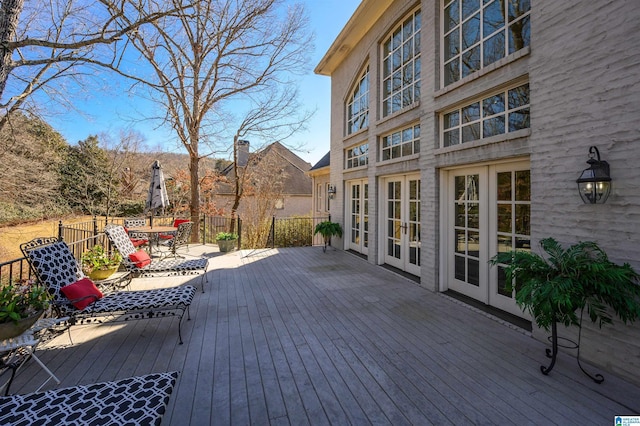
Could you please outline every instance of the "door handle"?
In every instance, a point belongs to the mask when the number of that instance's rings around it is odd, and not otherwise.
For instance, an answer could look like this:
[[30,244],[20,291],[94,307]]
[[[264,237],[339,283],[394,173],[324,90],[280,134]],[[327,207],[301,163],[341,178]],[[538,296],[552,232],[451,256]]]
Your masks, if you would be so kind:
[[404,224],[400,226],[403,230],[405,235],[406,235],[408,226],[407,223],[404,223]]

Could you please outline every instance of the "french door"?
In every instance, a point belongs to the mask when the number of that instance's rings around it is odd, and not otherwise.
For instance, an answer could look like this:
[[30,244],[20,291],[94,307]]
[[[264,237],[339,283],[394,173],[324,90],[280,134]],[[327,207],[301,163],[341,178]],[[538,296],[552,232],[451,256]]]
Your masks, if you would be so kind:
[[369,186],[366,180],[348,181],[347,186],[349,191],[348,210],[347,215],[349,227],[348,230],[348,248],[363,254],[368,254],[369,240]]
[[383,239],[381,246],[384,251],[384,262],[390,265],[415,275],[420,275],[420,253],[421,249],[420,234],[421,229],[420,220],[420,178],[418,174],[389,177],[383,180],[384,202],[383,211],[385,216],[383,223],[384,230],[381,235]]
[[444,287],[448,288],[515,315],[527,317],[515,303],[514,294],[506,290],[506,282],[503,270],[500,266],[492,267],[488,266],[488,260],[498,252],[509,251],[513,249],[526,250],[530,249],[530,178],[528,161],[452,170],[447,172],[443,208],[446,226],[444,230],[443,245],[445,266]]

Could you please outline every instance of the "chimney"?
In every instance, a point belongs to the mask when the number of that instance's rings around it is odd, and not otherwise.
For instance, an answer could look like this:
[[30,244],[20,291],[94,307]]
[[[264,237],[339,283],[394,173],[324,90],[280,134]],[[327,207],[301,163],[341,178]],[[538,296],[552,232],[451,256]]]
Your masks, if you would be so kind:
[[237,140],[237,162],[239,167],[244,167],[248,164],[249,150],[250,142],[246,140]]

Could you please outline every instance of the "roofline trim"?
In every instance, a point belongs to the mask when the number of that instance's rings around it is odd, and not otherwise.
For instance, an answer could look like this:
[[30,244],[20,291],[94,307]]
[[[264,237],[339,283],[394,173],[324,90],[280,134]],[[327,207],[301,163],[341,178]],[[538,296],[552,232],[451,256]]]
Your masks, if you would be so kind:
[[339,34],[314,70],[314,73],[321,75],[330,76],[348,55],[351,50],[364,36],[373,26],[383,14],[390,6],[391,2],[385,2],[377,0],[363,0]]

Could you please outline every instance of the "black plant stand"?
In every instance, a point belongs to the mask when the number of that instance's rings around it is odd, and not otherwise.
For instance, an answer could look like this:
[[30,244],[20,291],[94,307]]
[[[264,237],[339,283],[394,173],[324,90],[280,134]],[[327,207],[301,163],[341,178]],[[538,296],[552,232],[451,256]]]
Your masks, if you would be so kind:
[[[563,345],[558,345],[557,323],[555,320],[552,324],[552,334],[550,338],[552,345],[552,349],[546,348],[546,356],[552,360],[548,367],[542,366],[540,367],[541,371],[544,375],[548,375],[554,367],[558,352],[558,347]],[[577,343],[563,337],[563,339],[571,343],[571,346],[562,346],[573,349],[577,349],[577,353],[576,357],[578,365],[582,372],[590,378],[596,383],[600,384],[604,381],[604,377],[600,374],[593,375],[586,371],[581,364],[580,359],[580,346],[582,326],[582,315],[581,313],[578,336],[578,341]]]

